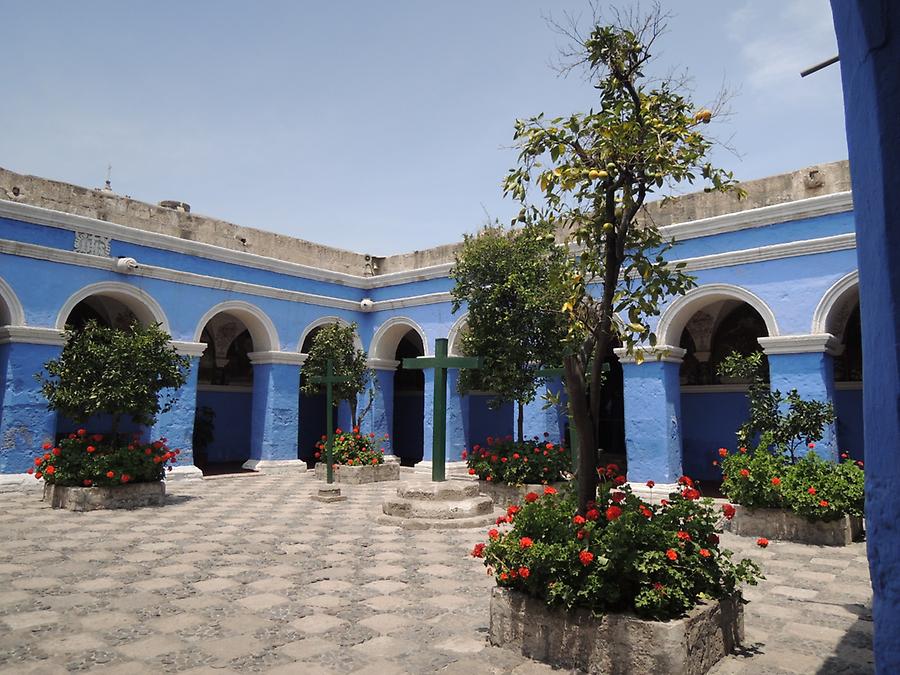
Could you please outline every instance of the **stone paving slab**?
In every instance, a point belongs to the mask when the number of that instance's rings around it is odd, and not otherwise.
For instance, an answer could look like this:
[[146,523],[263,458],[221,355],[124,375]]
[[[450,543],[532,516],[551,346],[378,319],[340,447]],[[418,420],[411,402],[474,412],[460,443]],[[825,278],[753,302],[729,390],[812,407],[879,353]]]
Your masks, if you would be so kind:
[[[438,673],[536,675],[553,669],[486,643],[491,578],[467,552],[485,533],[480,530],[420,531],[376,524],[383,499],[396,494],[396,482],[343,487],[347,501],[328,504],[311,500],[320,485],[308,475],[283,473],[247,481],[239,478],[176,483],[169,486],[166,507],[134,511],[72,513],[48,508],[37,491],[0,492],[0,645],[0,674],[92,672],[124,675],[161,672],[227,675],[231,673]],[[746,639],[742,650],[714,667],[714,675],[873,673],[871,646],[871,596],[864,544],[835,548],[772,542],[766,551],[755,546],[755,540],[725,534],[725,547],[758,560],[770,579],[746,591]],[[425,474],[403,471],[401,481],[424,481]]]

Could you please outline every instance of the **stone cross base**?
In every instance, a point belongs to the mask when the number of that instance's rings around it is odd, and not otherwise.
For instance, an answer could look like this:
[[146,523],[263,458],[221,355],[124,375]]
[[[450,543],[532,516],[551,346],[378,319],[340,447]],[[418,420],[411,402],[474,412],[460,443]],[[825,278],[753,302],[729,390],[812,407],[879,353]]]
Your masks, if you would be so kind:
[[318,489],[317,494],[312,497],[312,499],[322,502],[335,502],[347,500],[347,497],[341,494],[341,488],[335,485],[327,485]]
[[399,487],[397,491],[397,496],[386,499],[382,505],[383,514],[377,518],[380,524],[396,525],[409,529],[449,529],[483,527],[495,522],[497,516],[506,513],[495,509],[492,497],[479,495],[479,486],[474,481],[447,481],[424,483],[415,483]]

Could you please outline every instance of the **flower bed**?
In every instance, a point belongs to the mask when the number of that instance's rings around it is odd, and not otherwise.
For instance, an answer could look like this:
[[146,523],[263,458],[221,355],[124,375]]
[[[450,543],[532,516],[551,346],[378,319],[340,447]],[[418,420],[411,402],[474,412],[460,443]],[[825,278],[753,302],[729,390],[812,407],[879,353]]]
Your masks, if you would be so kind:
[[666,622],[645,620],[629,613],[617,613],[595,616],[587,609],[579,608],[570,611],[549,607],[541,600],[510,589],[494,587],[491,598],[489,640],[494,645],[517,650],[525,656],[563,668],[592,673],[645,673],[649,675],[698,675],[705,673],[744,639],[743,606],[737,595],[702,603],[691,610],[682,618]]
[[[479,481],[479,489],[480,493],[491,497],[495,506],[500,507],[505,509],[511,505],[522,503],[526,494],[534,492],[540,493],[544,488],[543,484],[510,485],[499,482]],[[551,484],[556,490],[564,489],[569,484],[566,482],[559,482]]]
[[181,450],[170,450],[163,439],[145,444],[136,437],[127,440],[96,434],[90,434],[83,428],[63,439],[56,447],[49,443],[43,446],[44,453],[36,457],[28,473],[45,481],[44,500],[50,502],[54,508],[66,508],[74,510],[90,510],[102,508],[132,508],[143,505],[163,503],[165,491],[162,481],[165,476],[167,464],[170,472]]
[[[334,481],[349,485],[354,484],[362,484],[385,481],[399,480],[400,474],[400,465],[396,462],[387,462],[382,464],[358,465],[351,465],[333,464],[334,471],[333,475]],[[319,480],[327,480],[327,465],[323,462],[318,462],[315,467],[315,477]]]
[[[547,485],[541,493],[527,493],[523,506],[510,506],[505,517],[498,519],[498,527],[488,531],[488,542],[476,544],[471,555],[482,558],[500,588],[524,594],[540,605],[565,611],[572,622],[588,613],[631,615],[643,620],[662,621],[687,617],[689,625],[695,609],[706,599],[736,602],[740,597],[738,588],[741,583],[755,584],[761,573],[752,560],[731,561],[731,553],[719,547],[718,513],[713,509],[711,500],[703,500],[690,479],[682,476],[680,489],[658,505],[645,502],[632,493],[628,485],[601,488],[602,501],[592,503],[584,514],[577,513],[574,495],[564,494]],[[579,653],[572,659],[590,659],[591,640],[584,642],[555,644],[534,656],[561,654],[567,650]],[[739,633],[731,621],[730,634],[735,636]],[[704,641],[724,639],[705,634]],[[703,671],[661,670],[657,672],[699,672]],[[562,640],[564,632],[555,633]]]
[[[350,432],[345,432],[338,428],[335,433],[332,450],[333,456],[334,480],[346,484],[360,484],[384,481],[399,480],[400,466],[395,462],[385,463],[383,446],[376,447],[375,433],[361,434],[359,428],[355,428]],[[315,457],[318,461],[315,467],[315,477],[320,480],[326,480],[327,468],[325,461],[327,437],[323,435],[316,447]],[[388,441],[388,435],[384,434],[381,442]]]
[[723,480],[722,489],[729,499],[742,507],[728,526],[736,534],[764,537],[818,545],[846,545],[862,533],[862,518],[864,510],[864,477],[862,462],[854,462],[844,453],[838,463],[822,460],[813,450],[815,444],[809,443],[810,451],[794,463],[784,453],[774,453],[762,448],[749,451],[743,447],[733,454],[723,448],[718,451],[722,458]]
[[467,462],[469,475],[477,476],[485,482],[512,485],[556,483],[563,480],[568,476],[571,469],[571,454],[565,447],[548,441],[548,434],[544,434],[544,440],[534,437],[523,442],[514,441],[511,436],[500,438],[488,437],[485,446],[475,445],[471,451],[463,451],[463,458]]

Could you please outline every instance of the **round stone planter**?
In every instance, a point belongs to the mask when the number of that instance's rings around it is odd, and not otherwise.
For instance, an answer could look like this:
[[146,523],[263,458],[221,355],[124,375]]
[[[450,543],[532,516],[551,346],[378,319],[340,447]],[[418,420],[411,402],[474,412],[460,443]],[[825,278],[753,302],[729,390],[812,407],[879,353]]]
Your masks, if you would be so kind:
[[862,537],[863,527],[862,518],[854,516],[846,516],[834,521],[811,521],[788,510],[767,508],[751,509],[735,504],[735,515],[726,525],[726,529],[735,534],[742,536],[759,537],[805,544],[831,546],[845,546]]
[[[354,466],[337,464],[334,468],[334,481],[348,485],[355,485],[386,481],[395,481],[400,479],[400,465],[396,462],[386,462],[382,464]],[[320,462],[315,465],[315,477],[319,480],[326,480],[327,468],[325,462]]]
[[[480,493],[489,496],[493,499],[495,506],[500,507],[504,509],[513,504],[523,504],[525,494],[532,492],[542,494],[546,485],[542,484],[525,484],[518,486],[480,480],[478,482]],[[549,484],[558,490],[569,484],[566,481]]]
[[149,506],[163,506],[165,502],[165,482],[134,483],[109,487],[90,487],[62,486],[44,483],[43,501],[49,502],[52,507],[77,511],[87,511],[105,509],[131,509]]
[[590,673],[613,673],[633,675],[701,675],[734,649],[743,639],[743,606],[738,597],[702,603],[682,618],[664,622],[644,620],[630,614],[608,614],[598,618],[585,609],[567,610],[549,607],[542,601],[512,590],[494,587],[491,598],[489,640],[494,645],[514,650],[527,657],[559,667]]

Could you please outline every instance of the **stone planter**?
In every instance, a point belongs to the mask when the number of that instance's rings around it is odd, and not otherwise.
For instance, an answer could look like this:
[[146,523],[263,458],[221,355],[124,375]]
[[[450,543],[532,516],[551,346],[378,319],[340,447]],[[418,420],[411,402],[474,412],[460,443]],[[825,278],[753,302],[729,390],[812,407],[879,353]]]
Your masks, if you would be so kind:
[[512,590],[495,587],[491,596],[489,640],[494,645],[515,650],[527,657],[559,667],[591,673],[604,673],[662,675],[702,675],[743,640],[743,606],[737,596],[699,605],[682,618],[665,622],[644,620],[630,614],[610,614],[596,618],[587,609],[566,610],[547,607],[542,601]]
[[131,509],[149,506],[163,506],[165,501],[165,482],[136,483],[109,487],[90,487],[62,486],[46,483],[44,485],[43,501],[49,502],[52,507],[78,511],[87,511],[103,509]]
[[[490,482],[483,480],[479,480],[478,483],[480,493],[489,496],[493,499],[495,506],[500,507],[504,509],[513,504],[522,504],[524,501],[524,495],[530,492],[534,492],[541,495],[546,486],[542,484],[526,484],[519,486],[510,485],[503,483]],[[558,482],[550,484],[559,491],[569,483],[565,482]]]
[[811,521],[788,510],[767,508],[751,509],[735,504],[735,514],[731,521],[726,522],[726,528],[731,532],[740,536],[763,537],[775,540],[781,540],[804,544],[834,546],[846,546],[861,536],[863,531],[862,517],[846,516],[834,521]]
[[[354,466],[337,464],[334,468],[334,481],[349,485],[367,484],[368,483],[399,480],[400,474],[400,465],[396,462],[386,462],[382,464]],[[326,480],[327,467],[325,463],[320,462],[315,465],[315,477],[319,480]]]

